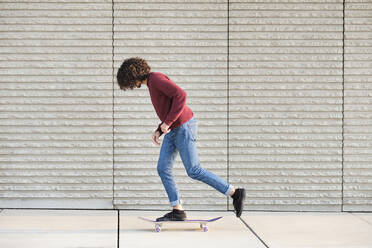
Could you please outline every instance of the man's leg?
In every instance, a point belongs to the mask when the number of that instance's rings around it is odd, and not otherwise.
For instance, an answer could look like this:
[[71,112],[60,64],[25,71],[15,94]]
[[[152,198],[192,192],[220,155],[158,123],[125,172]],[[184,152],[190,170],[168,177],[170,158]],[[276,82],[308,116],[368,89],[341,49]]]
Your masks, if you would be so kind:
[[167,194],[172,207],[177,207],[180,203],[179,191],[178,190],[172,172],[174,161],[177,156],[178,152],[172,138],[173,133],[167,133],[164,137],[161,148],[157,166],[157,170]]
[[244,206],[245,194],[245,189],[235,189],[224,180],[218,176],[211,172],[202,168],[199,161],[198,156],[196,145],[197,133],[197,125],[196,120],[192,119],[183,125],[182,125],[177,135],[176,140],[176,146],[179,151],[182,161],[186,169],[188,175],[193,179],[198,180],[207,184],[224,194],[233,198],[233,203],[235,212],[237,217],[240,217],[243,211]]
[[182,125],[178,131],[175,141],[176,146],[180,154],[183,163],[188,175],[193,179],[198,180],[207,184],[214,188],[223,194],[230,196],[234,194],[234,188],[230,185],[223,179],[215,174],[201,167],[199,159],[196,145],[197,133],[197,124],[195,119],[191,119],[191,120]]
[[182,207],[180,203],[180,199],[178,190],[175,182],[173,177],[172,170],[174,162],[178,152],[172,138],[175,132],[171,132],[166,134],[164,138],[159,157],[157,169],[160,177],[167,193],[170,203],[173,208],[172,212],[166,214],[162,217],[157,218],[157,221],[181,221],[187,218],[185,213],[182,209]]

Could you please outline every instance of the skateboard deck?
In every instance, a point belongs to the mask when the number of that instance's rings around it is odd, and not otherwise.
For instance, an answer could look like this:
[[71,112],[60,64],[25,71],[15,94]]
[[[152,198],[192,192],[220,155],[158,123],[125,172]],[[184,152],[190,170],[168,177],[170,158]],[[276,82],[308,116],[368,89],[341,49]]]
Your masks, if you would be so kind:
[[155,232],[160,232],[162,227],[163,223],[171,222],[172,223],[198,223],[203,231],[206,232],[208,231],[207,223],[213,222],[218,220],[222,218],[222,216],[211,219],[187,219],[183,221],[160,221],[152,220],[147,218],[141,217],[137,217],[140,219],[155,224]]

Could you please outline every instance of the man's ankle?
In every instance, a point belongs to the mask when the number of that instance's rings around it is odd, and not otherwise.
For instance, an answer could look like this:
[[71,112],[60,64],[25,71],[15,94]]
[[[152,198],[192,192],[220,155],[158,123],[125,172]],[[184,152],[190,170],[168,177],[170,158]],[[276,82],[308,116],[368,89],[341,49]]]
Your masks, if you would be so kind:
[[180,211],[183,211],[182,205],[176,205],[178,206],[175,206],[172,208]]
[[231,198],[234,194],[235,192],[235,189],[232,189],[231,193],[230,194]]

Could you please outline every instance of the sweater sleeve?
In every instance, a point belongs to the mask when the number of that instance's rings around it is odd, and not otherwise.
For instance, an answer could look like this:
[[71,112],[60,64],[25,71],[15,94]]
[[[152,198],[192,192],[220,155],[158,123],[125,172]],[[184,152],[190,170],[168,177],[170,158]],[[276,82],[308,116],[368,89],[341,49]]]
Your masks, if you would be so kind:
[[164,121],[168,126],[171,126],[178,118],[181,114],[186,104],[186,100],[187,96],[186,92],[169,79],[166,75],[162,75],[164,76],[160,77],[155,86],[155,87],[170,98],[172,103],[171,104],[170,110],[167,115]]
[[158,127],[156,131],[159,131],[161,137],[162,133],[163,135],[163,130],[162,132],[161,127],[162,123],[161,122],[158,126]]

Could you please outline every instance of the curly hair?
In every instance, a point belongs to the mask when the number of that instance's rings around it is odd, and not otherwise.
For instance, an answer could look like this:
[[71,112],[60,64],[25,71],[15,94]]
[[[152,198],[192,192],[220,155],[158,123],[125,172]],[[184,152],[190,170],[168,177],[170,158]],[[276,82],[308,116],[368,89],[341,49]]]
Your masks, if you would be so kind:
[[118,70],[117,75],[117,81],[120,88],[120,89],[125,90],[129,89],[129,87],[132,91],[136,86],[136,81],[141,81],[145,80],[148,76],[150,72],[151,68],[144,59],[137,57],[135,57],[131,58],[125,59],[121,66]]

